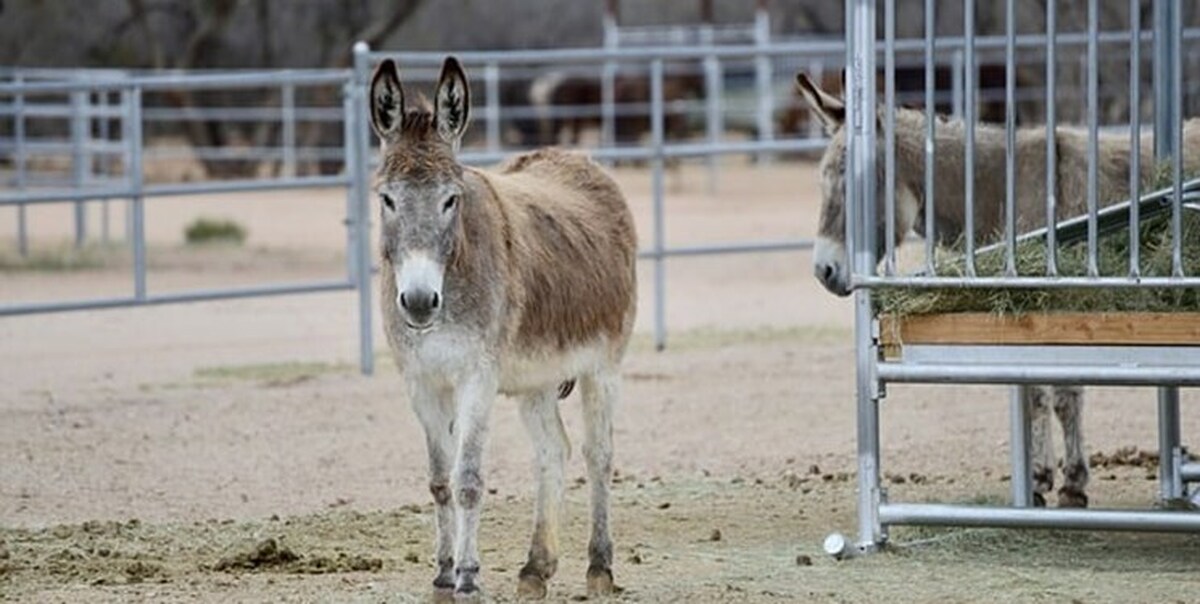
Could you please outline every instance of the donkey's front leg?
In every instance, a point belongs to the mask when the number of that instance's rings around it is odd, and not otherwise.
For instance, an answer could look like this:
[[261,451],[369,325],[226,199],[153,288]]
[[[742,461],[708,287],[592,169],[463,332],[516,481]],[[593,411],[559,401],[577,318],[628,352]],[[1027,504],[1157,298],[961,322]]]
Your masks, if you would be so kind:
[[544,598],[547,592],[547,583],[556,571],[559,552],[559,536],[563,508],[564,482],[564,467],[568,454],[568,444],[558,405],[559,391],[555,389],[531,395],[521,402],[521,416],[531,439],[535,457],[537,488],[533,535],[527,561],[519,573],[518,594],[523,597]]
[[1054,410],[1062,427],[1064,442],[1063,485],[1059,491],[1059,507],[1074,507],[1083,508],[1088,506],[1088,498],[1086,492],[1089,476],[1088,460],[1084,452],[1082,425],[1082,388],[1073,386],[1055,386],[1054,391]]
[[429,488],[435,503],[436,536],[435,555],[438,566],[438,573],[433,582],[437,589],[451,589],[455,587],[453,550],[454,540],[454,512],[450,482],[450,474],[454,453],[454,444],[451,432],[453,413],[448,392],[431,388],[418,382],[410,385],[410,397],[412,406],[425,431],[428,453]]
[[486,441],[490,412],[497,388],[496,377],[489,372],[481,372],[466,379],[457,389],[454,395],[456,409],[454,429],[457,447],[452,478],[453,494],[457,512],[457,532],[455,546],[455,593],[462,595],[475,594],[479,589],[480,563],[478,553],[477,538],[484,488],[482,477],[482,454]]

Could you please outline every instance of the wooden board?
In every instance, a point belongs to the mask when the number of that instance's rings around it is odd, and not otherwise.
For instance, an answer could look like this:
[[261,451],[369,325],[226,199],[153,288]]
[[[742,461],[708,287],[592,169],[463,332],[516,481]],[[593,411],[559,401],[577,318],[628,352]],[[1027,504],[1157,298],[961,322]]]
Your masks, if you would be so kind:
[[1120,345],[1189,346],[1200,345],[1200,313],[1053,313],[1004,316],[982,313],[953,313],[947,314],[898,317],[887,315],[880,317],[880,333],[881,343],[890,356],[905,344],[1068,345]]

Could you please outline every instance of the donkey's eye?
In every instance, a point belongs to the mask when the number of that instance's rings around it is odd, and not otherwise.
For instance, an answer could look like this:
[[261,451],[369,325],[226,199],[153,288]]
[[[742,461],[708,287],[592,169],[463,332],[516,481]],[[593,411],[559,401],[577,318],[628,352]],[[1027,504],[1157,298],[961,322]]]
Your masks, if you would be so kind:
[[455,208],[459,200],[459,195],[451,195],[444,203],[443,201],[442,210],[444,212],[449,212]]
[[395,203],[394,199],[390,196],[386,194],[381,193],[380,196],[381,201],[384,207],[391,211],[395,211]]

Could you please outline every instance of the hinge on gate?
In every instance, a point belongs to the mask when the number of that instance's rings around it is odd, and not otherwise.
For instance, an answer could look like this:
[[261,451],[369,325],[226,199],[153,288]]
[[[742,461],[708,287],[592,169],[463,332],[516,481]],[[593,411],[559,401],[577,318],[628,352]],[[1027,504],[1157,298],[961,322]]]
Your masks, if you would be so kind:
[[877,364],[884,359],[881,344],[881,329],[879,320],[875,318],[871,320],[870,357],[869,369],[870,373],[869,378],[872,390],[872,397],[878,400],[882,400],[886,398],[887,392],[886,384],[881,381],[878,377]]

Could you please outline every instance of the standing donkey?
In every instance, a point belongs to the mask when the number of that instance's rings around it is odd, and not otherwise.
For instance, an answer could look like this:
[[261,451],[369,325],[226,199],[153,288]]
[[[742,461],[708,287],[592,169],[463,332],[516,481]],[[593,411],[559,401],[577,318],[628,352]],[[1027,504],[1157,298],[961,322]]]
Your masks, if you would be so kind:
[[411,403],[426,433],[431,491],[435,503],[437,574],[433,585],[464,597],[480,589],[477,537],[484,488],[481,463],[493,401],[499,393],[517,397],[520,415],[533,442],[538,484],[532,543],[517,586],[522,596],[544,597],[557,565],[564,487],[564,464],[570,448],[557,404],[579,381],[586,432],[583,448],[591,487],[591,531],[587,577],[588,594],[601,595],[613,592],[612,549],[608,523],[612,449],[612,414],[618,395],[620,363],[627,347],[636,311],[636,238],[632,216],[616,183],[587,157],[547,149],[517,156],[494,173],[465,167],[456,160],[457,147],[469,121],[470,96],[466,76],[453,56],[444,62],[432,109],[421,99],[409,108],[394,61],[384,60],[374,72],[369,88],[371,122],[383,149],[375,190],[381,202],[382,306],[387,338],[407,383]]
[[[797,87],[824,125],[831,139],[820,164],[823,201],[814,256],[814,273],[828,290],[842,297],[850,293],[849,261],[845,242],[845,210],[844,189],[846,142],[844,102],[820,89],[806,74],[797,74]],[[1030,412],[1035,505],[1043,506],[1053,486],[1055,460],[1050,432],[1050,408],[1061,422],[1064,438],[1063,484],[1058,494],[1059,507],[1086,507],[1089,472],[1082,437],[1082,391],[1079,387],[1055,386],[1028,388],[1029,398],[1025,402]],[[895,246],[899,246],[910,230],[925,237],[924,135],[927,116],[923,110],[896,108],[894,126],[896,161]],[[940,243],[952,244],[964,234],[964,122],[939,118],[936,130],[935,226]],[[976,163],[974,208],[977,234],[994,241],[1003,233],[1005,198],[1005,132],[1004,127],[979,123],[976,127]],[[1046,129],[1036,127],[1017,130],[1015,211],[1018,232],[1045,226],[1046,172]],[[1057,155],[1057,214],[1064,217],[1086,213],[1088,132],[1062,126],[1055,131]],[[1101,207],[1129,198],[1130,149],[1127,135],[1102,135],[1099,141],[1098,186]],[[1188,174],[1200,170],[1200,120],[1185,121],[1183,154]],[[876,231],[876,257],[882,261],[887,218],[879,195]],[[1153,161],[1141,162],[1143,184],[1151,181],[1154,168]],[[1153,157],[1152,137],[1144,136],[1140,142],[1142,156]],[[879,145],[879,183],[883,178],[883,146]]]

